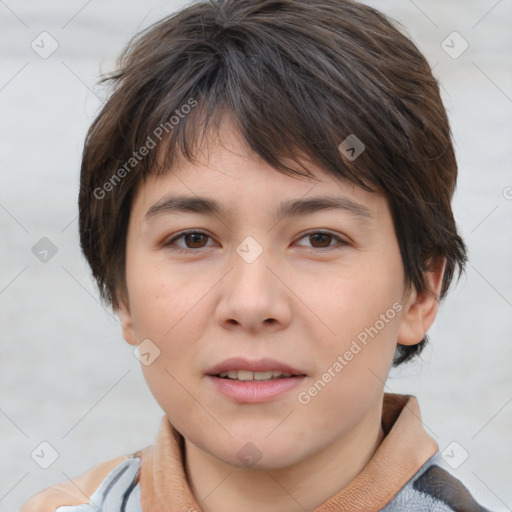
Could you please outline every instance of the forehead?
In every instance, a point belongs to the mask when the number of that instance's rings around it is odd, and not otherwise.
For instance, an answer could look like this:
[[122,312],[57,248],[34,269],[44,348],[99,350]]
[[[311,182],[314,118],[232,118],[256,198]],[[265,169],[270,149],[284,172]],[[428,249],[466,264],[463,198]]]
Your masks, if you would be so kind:
[[181,157],[179,163],[161,174],[152,174],[138,184],[132,205],[132,214],[147,220],[162,210],[207,212],[225,217],[236,214],[241,215],[248,210],[255,212],[262,209],[277,218],[334,207],[338,207],[363,219],[377,217],[379,208],[387,206],[385,198],[377,192],[369,192],[343,178],[335,176],[316,166],[305,156],[298,161],[282,158],[282,162],[289,167],[303,173],[305,169],[312,177],[292,175],[281,172],[267,163],[252,150],[241,136],[229,117],[225,117],[215,137],[211,133],[198,150],[193,163]]

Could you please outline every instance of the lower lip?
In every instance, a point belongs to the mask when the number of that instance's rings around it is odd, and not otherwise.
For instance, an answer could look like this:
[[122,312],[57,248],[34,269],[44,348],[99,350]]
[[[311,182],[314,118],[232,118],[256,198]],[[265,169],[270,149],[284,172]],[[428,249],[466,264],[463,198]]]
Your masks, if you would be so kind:
[[239,381],[207,375],[207,379],[212,383],[219,392],[237,402],[244,403],[260,403],[270,401],[300,385],[304,380],[306,376],[298,376],[267,381]]

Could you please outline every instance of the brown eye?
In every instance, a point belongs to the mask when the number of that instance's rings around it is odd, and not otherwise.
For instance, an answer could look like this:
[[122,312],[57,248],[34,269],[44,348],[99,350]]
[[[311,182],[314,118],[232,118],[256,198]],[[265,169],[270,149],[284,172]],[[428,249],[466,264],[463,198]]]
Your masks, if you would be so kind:
[[[205,233],[197,231],[189,231],[179,234],[164,244],[165,247],[171,248],[179,252],[190,253],[197,252],[201,249],[208,247],[207,242],[211,237]],[[308,247],[314,251],[325,252],[324,250],[337,249],[349,244],[337,235],[326,232],[315,231],[306,234],[299,240],[307,239],[311,243]],[[183,240],[185,244],[176,242]],[[331,241],[337,241],[338,243],[332,244]]]
[[[165,247],[169,247],[179,252],[190,252],[188,253],[196,252],[200,249],[207,247],[206,243],[211,237],[205,233],[197,231],[190,231],[186,232],[183,232],[170,240],[164,244]],[[175,242],[183,240],[185,245],[177,243]]]
[[317,233],[315,234],[310,234],[309,236],[311,241],[320,243],[319,244],[319,245],[312,244],[316,248],[321,247],[321,248],[330,246],[330,242],[333,238],[333,236],[325,233]]
[[208,237],[205,235],[201,233],[191,233],[183,235],[183,236],[187,246],[187,248],[200,248],[204,246],[201,242],[203,241],[204,242]]
[[[342,247],[348,244],[347,242],[338,236],[327,232],[316,231],[305,234],[301,239],[307,239],[311,245],[305,246],[313,249],[322,251],[323,248],[327,250],[339,248],[337,245]],[[333,241],[338,242],[338,244],[334,243],[334,244],[330,243]],[[304,244],[300,244],[298,245],[304,246]]]

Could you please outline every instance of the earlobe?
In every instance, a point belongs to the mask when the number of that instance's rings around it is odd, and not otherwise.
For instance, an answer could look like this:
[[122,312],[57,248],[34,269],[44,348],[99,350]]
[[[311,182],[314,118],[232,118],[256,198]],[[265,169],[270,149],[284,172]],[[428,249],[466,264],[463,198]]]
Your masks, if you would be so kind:
[[139,344],[136,338],[129,306],[124,300],[120,300],[118,305],[117,312],[121,322],[123,337],[129,344],[135,346]]
[[446,258],[441,258],[436,263],[432,271],[426,273],[428,290],[419,293],[413,288],[408,296],[404,305],[404,312],[401,321],[398,334],[398,343],[402,345],[414,345],[419,343],[423,338],[434,322],[438,310],[439,298],[441,291],[446,262]]

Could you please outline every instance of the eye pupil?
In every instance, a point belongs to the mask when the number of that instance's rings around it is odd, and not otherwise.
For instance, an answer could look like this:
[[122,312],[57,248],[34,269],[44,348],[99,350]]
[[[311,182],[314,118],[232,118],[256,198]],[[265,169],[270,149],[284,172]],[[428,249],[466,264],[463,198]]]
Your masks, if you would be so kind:
[[[182,239],[184,242],[186,247],[181,250],[191,252],[195,249],[200,249],[206,247],[205,244],[210,237],[204,233],[192,231],[192,232],[184,233],[172,240],[168,245],[172,245],[178,239]],[[315,232],[304,236],[303,238],[308,237],[313,249],[330,249],[333,238],[339,238],[329,233]]]
[[[201,243],[201,237],[205,238],[205,235],[201,233],[191,233],[186,235],[185,234],[186,241],[187,239],[187,246],[191,245],[188,242],[191,239],[189,238],[193,238],[192,243],[191,241],[192,244],[199,243],[201,247],[200,241]],[[199,237],[199,240],[196,238]]]
[[[330,239],[331,237],[331,235],[324,233],[315,233],[317,234],[310,235],[312,239],[316,239],[316,241],[319,241],[321,242],[322,237],[327,237],[325,238]],[[329,244],[330,240],[328,240],[327,246],[329,246]],[[321,247],[325,247],[327,245],[321,245]],[[320,237],[320,240],[319,239]]]

